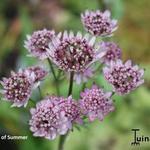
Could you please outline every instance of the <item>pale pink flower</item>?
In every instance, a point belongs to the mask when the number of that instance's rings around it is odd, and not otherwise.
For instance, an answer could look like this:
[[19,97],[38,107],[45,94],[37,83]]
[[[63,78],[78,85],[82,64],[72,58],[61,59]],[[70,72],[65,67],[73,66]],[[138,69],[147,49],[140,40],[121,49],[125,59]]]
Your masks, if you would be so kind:
[[99,46],[100,46],[101,51],[105,52],[105,54],[101,60],[99,61],[106,64],[110,64],[111,61],[115,61],[119,59],[121,59],[121,52],[122,54],[121,50],[117,44],[113,42],[101,42]]
[[59,110],[65,114],[65,118],[66,116],[69,122],[70,120],[70,129],[72,128],[72,124],[76,122],[77,123],[82,124],[81,113],[80,108],[78,104],[79,103],[75,101],[72,97],[73,96],[66,97],[68,98],[53,96],[48,96],[47,99],[52,99],[56,101],[57,101],[57,106],[61,109]]
[[62,135],[66,134],[70,126],[70,125],[66,117],[65,118],[65,113],[60,111],[60,107],[56,104],[58,104],[56,100],[51,98],[47,98],[41,101],[42,102],[37,103],[36,108],[33,108],[30,110],[31,114],[31,118],[29,122],[30,126],[30,130],[34,133],[33,135],[35,136],[44,137],[50,140],[51,140],[55,139],[57,135]]
[[35,82],[37,82],[43,80],[48,73],[46,70],[39,66],[32,66],[27,68],[24,70],[31,72],[29,73],[34,73],[35,75]]
[[48,54],[47,52],[48,46],[55,34],[56,33],[52,30],[42,29],[44,30],[40,30],[33,32],[33,34],[31,35],[27,35],[27,40],[25,42],[25,48],[27,48],[27,50],[28,50],[30,54],[29,56],[31,56],[39,58],[41,60],[48,58]]
[[1,91],[4,96],[5,100],[12,102],[13,104],[12,106],[20,107],[23,106],[25,107],[26,106],[29,99],[31,95],[33,87],[34,87],[34,82],[35,78],[34,74],[30,73],[26,71],[19,70],[19,73],[11,72],[11,76],[8,78],[3,78],[3,81],[2,79],[1,83],[3,87],[3,90]]
[[80,107],[82,111],[83,114],[88,116],[89,120],[92,121],[93,121],[98,118],[101,122],[104,118],[104,117],[114,110],[114,108],[111,97],[112,93],[110,92],[104,92],[103,89],[99,88],[97,85],[93,85],[92,88],[88,89],[86,89],[79,95],[81,96],[80,103]]
[[115,61],[117,62],[111,62],[110,66],[104,68],[103,71],[105,79],[111,84],[112,84],[115,91],[116,92],[120,95],[127,94],[129,93],[138,87],[142,84],[144,83],[143,74],[144,76],[144,70],[139,68],[137,65],[132,65],[131,61],[129,59],[126,63],[122,64],[124,63],[120,60]]
[[93,64],[93,63],[97,61],[104,56],[105,52],[101,52],[100,50],[95,48],[95,37],[89,38],[91,37],[87,34],[83,36],[79,31],[76,36],[71,30],[69,33],[66,31],[63,33],[59,33],[52,41],[49,45],[49,56],[52,62],[53,62],[61,69],[69,73],[73,71],[75,75],[74,79],[78,82],[76,83],[81,83],[81,81],[85,82],[87,79],[88,78],[92,76],[92,72],[91,67]]
[[108,36],[112,35],[112,34],[117,28],[117,21],[113,19],[113,21],[110,17],[111,13],[107,10],[103,12],[102,12],[98,10],[94,11],[86,10],[84,14],[81,14],[81,20],[83,24],[85,29],[92,34],[98,36]]

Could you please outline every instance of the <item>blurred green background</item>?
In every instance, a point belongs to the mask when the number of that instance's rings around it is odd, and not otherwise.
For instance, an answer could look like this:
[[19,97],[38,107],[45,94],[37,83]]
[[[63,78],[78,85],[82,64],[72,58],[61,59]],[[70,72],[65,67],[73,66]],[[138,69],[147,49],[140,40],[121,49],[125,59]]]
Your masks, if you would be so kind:
[[[80,19],[80,13],[87,9],[99,9],[103,10],[107,9],[111,10],[114,18],[118,19],[119,23],[119,27],[118,29],[110,40],[119,44],[123,51],[123,60],[131,59],[142,67],[146,69],[145,74],[145,84],[127,96],[119,97],[121,96],[114,96],[115,102],[116,110],[105,118],[103,122],[96,121],[90,124],[85,128],[80,128],[79,132],[76,128],[69,136],[65,145],[65,150],[128,150],[132,149],[141,150],[150,150],[150,143],[143,143],[139,146],[131,146],[131,142],[133,138],[132,128],[140,128],[140,134],[150,136],[150,58],[150,51],[149,47],[150,39],[150,0],[0,0],[0,77],[7,76],[10,74],[10,70],[18,70],[18,68],[28,66],[39,62],[35,59],[26,57],[27,51],[23,46],[24,41],[27,34],[31,33],[35,30],[41,29],[45,27],[49,29],[55,29],[57,32],[65,29],[71,29],[75,31],[80,30],[84,32]],[[27,108],[10,108],[10,104],[4,101],[0,101],[0,135],[10,134],[11,135],[28,135],[28,140],[24,140],[4,141],[0,139],[0,150],[25,150],[29,149],[34,150],[54,150],[57,148],[58,138],[54,141],[50,141],[40,138],[35,138],[29,130],[28,121],[30,116],[29,109],[32,105],[30,102]],[[43,87],[43,93],[47,92],[51,93],[55,92],[53,88],[53,82],[45,81],[47,87]],[[61,87],[61,95],[67,95],[64,92],[68,85],[62,82]],[[97,77],[96,80],[97,84],[104,85],[101,77]],[[77,99],[79,95],[76,89],[77,85],[75,85],[74,91],[74,95]],[[33,96],[35,99],[39,99],[37,91],[34,91]]]

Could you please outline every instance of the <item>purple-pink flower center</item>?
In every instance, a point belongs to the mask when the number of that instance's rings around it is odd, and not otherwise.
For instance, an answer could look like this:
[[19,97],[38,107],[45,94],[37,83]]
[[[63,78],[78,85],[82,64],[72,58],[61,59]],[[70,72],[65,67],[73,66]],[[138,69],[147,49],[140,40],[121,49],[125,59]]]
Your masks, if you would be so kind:
[[102,13],[95,13],[97,14],[93,14],[93,16],[90,15],[86,16],[85,20],[83,21],[86,23],[84,23],[88,30],[94,31],[93,32],[96,36],[97,34],[110,33],[112,29],[111,26],[110,20],[108,18],[104,18]]
[[61,42],[56,51],[55,55],[56,61],[58,61],[60,65],[63,69],[67,69],[75,71],[79,71],[84,70],[87,65],[93,60],[94,55],[93,48],[89,45],[85,39],[71,38],[73,39],[66,39]]
[[140,80],[140,76],[139,76],[137,71],[135,71],[131,68],[125,67],[121,67],[117,68],[117,67],[115,68],[114,69],[111,74],[113,78],[114,79],[110,79],[110,80],[113,84],[115,87],[115,88],[126,87],[126,88],[128,87],[129,89],[137,86],[134,84],[129,84],[132,83],[136,83]]

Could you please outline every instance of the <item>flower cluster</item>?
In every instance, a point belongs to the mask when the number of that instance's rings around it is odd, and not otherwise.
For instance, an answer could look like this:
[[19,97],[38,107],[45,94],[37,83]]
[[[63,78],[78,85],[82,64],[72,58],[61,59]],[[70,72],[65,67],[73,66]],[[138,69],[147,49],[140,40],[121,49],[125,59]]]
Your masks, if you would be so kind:
[[110,112],[114,110],[114,108],[111,98],[112,93],[110,92],[108,92],[104,93],[103,89],[102,89],[95,85],[93,85],[91,89],[85,89],[85,91],[81,93],[81,95],[80,106],[83,113],[83,114],[88,116],[90,121],[92,121],[96,119],[97,118],[101,121],[103,120],[104,116],[108,114]]
[[47,96],[46,99],[51,99],[56,102],[57,102],[57,106],[61,107],[60,108],[60,112],[61,110],[65,115],[70,123],[76,122],[77,123],[82,124],[81,113],[80,108],[78,104],[79,103],[75,101],[72,97],[73,96],[66,97],[68,98],[53,96]]
[[108,10],[104,12],[100,12],[99,10],[95,11],[92,11],[86,10],[84,14],[81,14],[81,19],[84,26],[87,31],[94,35],[99,36],[104,36],[108,35],[110,36],[117,28],[117,21],[115,20],[111,20],[110,17],[110,12]]
[[51,60],[61,69],[65,71],[69,71],[69,72],[73,71],[75,72],[79,72],[83,71],[94,62],[97,60],[99,55],[96,53],[99,53],[95,50],[94,46],[95,42],[95,38],[94,37],[90,38],[88,34],[87,34],[83,36],[79,31],[76,36],[74,33],[70,31],[69,34],[66,30],[64,33],[59,33],[57,37],[55,37],[49,45],[49,55]]
[[11,106],[18,106],[16,107],[26,106],[29,99],[31,95],[32,89],[34,85],[34,78],[35,80],[34,74],[32,74],[26,71],[24,73],[21,69],[18,73],[12,72],[11,71],[11,76],[8,78],[3,78],[3,80],[1,82],[2,86],[3,84],[3,88],[2,92],[4,95],[5,99],[12,102],[14,104]]
[[56,101],[50,99],[46,100],[48,99],[44,100],[43,100],[36,105],[36,108],[32,108],[30,112],[31,112],[32,115],[31,119],[29,123],[31,127],[30,128],[31,130],[34,134],[34,136],[38,136],[47,138],[48,139],[55,139],[55,138],[58,134],[62,135],[66,133],[68,129],[69,126],[68,121],[63,112],[62,113],[60,112]]
[[[86,31],[92,34],[91,35],[87,33],[83,35],[81,32],[74,33],[71,31],[66,31],[55,34],[55,31],[45,29],[34,32],[32,35],[28,35],[24,45],[28,50],[31,56],[35,57],[41,60],[48,59],[51,71],[50,75],[54,75],[54,84],[59,92],[61,84],[58,82],[63,79],[60,73],[65,72],[63,75],[67,74],[70,78],[69,84],[68,97],[57,96],[51,95],[47,96],[37,103],[35,107],[31,109],[31,118],[29,122],[30,128],[34,136],[44,137],[51,140],[55,139],[58,135],[64,135],[71,129],[75,123],[79,125],[84,124],[84,119],[89,117],[89,121],[93,121],[96,119],[103,120],[105,116],[115,110],[112,98],[112,92],[121,95],[127,94],[129,93],[141,85],[144,81],[143,76],[144,70],[139,68],[137,65],[132,65],[131,60],[124,63],[120,60],[122,52],[118,45],[113,42],[98,42],[99,38],[95,39],[98,35],[102,40],[102,36],[110,36],[117,28],[117,20],[111,19],[109,11],[102,12],[98,10],[96,11],[90,11],[88,10],[81,14],[81,20]],[[3,88],[1,91],[4,96],[5,100],[11,101],[13,105],[19,107],[27,105],[29,99],[30,99],[33,88],[48,75],[48,72],[40,66],[32,66],[16,73],[12,72],[10,78],[5,78],[0,82]],[[104,75],[105,79],[114,87],[110,92],[105,92],[99,85],[93,84],[92,87],[86,88],[85,83],[82,86],[79,101],[75,100],[72,94],[74,80],[77,82],[80,91],[80,84],[83,82],[88,82],[98,71],[98,76]],[[104,65],[103,74],[99,74],[103,70],[99,69]],[[56,68],[54,66],[58,67],[59,71],[56,72]],[[39,86],[40,93],[42,93],[40,88]]]
[[115,92],[116,92],[121,95],[126,94],[130,92],[139,86],[144,83],[144,79],[142,79],[144,72],[144,70],[143,69],[139,69],[137,65],[133,66],[132,65],[130,60],[128,60],[124,65],[121,60],[117,60],[117,62],[112,62],[110,66],[103,69],[104,76],[109,83],[113,85]]
[[121,50],[118,45],[113,42],[101,42],[100,45],[101,50],[105,52],[106,52],[102,59],[101,58],[101,62],[106,64],[110,64],[111,61],[115,61],[119,59],[121,59]]
[[55,37],[49,45],[49,55],[51,60],[61,69],[68,72],[75,72],[75,79],[78,84],[79,84],[83,81],[84,82],[86,82],[88,78],[92,76],[92,70],[91,65],[95,62],[99,60],[104,56],[105,52],[95,48],[95,37],[92,37],[92,38],[87,34],[86,34],[83,36],[79,31],[76,36],[71,30],[69,33],[66,31],[63,33],[59,33],[58,36]]
[[61,110],[62,111],[66,114],[65,115],[71,123],[74,122],[81,124],[82,124],[81,113],[78,103],[74,100],[73,100],[71,96],[66,99],[62,99],[59,101],[59,105]]
[[68,98],[53,96],[48,96],[43,100],[36,105],[36,108],[32,108],[31,111],[30,129],[34,134],[34,136],[39,136],[44,137],[49,139],[53,139],[58,135],[65,134],[68,130],[72,129],[73,123],[83,124],[82,116],[85,115],[89,116],[90,121],[95,121],[93,120],[97,118],[101,120],[103,119],[105,115],[114,110],[114,107],[112,103],[111,96],[111,92],[104,93],[102,89],[98,88],[98,86],[94,85],[93,85],[91,89],[87,89],[82,93],[81,94],[81,98],[78,104],[70,95]]
[[26,69],[25,70],[31,73],[34,73],[35,77],[34,83],[35,82],[37,82],[42,80],[48,73],[48,72],[41,67],[39,66],[31,66],[33,67],[29,67]]
[[28,50],[30,54],[29,56],[33,56],[38,58],[42,60],[46,58],[48,58],[48,52],[47,54],[48,45],[51,41],[55,34],[56,33],[52,30],[42,29],[44,30],[40,30],[35,32],[31,35],[29,35],[27,36],[27,40],[25,42],[25,48],[27,48],[27,50]]

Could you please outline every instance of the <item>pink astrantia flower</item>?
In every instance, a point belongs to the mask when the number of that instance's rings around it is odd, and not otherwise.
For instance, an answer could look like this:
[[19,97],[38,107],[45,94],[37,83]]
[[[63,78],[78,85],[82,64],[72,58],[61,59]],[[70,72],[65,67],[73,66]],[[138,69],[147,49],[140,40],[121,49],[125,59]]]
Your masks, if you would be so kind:
[[110,92],[103,93],[105,92],[102,89],[95,85],[93,85],[91,89],[85,89],[85,91],[80,94],[81,98],[80,102],[80,106],[83,113],[83,114],[88,116],[90,121],[94,121],[97,117],[101,122],[103,119],[106,115],[114,110],[114,108],[111,98],[112,93]]
[[110,17],[110,13],[107,9],[105,12],[98,11],[100,10],[94,11],[92,11],[86,10],[84,14],[81,14],[81,20],[86,30],[92,34],[98,36],[110,36],[117,28],[117,21],[113,19],[112,21]]
[[74,101],[70,95],[68,98],[60,99],[58,106],[59,105],[61,109],[61,112],[62,110],[65,114],[65,115],[71,123],[75,122],[81,124],[82,124],[82,119],[80,118],[81,116],[80,108],[78,104],[75,100]]
[[72,124],[75,122],[81,124],[82,124],[81,113],[80,108],[77,102],[70,96],[66,98],[62,97],[51,96],[46,98],[51,99],[55,99],[53,100],[57,101],[57,105],[60,109],[60,111],[64,113],[67,118],[70,123],[70,128],[69,126],[70,130],[72,128]]
[[100,52],[100,50],[95,49],[95,37],[90,38],[88,34],[87,33],[84,37],[79,31],[75,36],[73,32],[69,32],[69,34],[66,30],[63,34],[61,33],[56,37],[55,37],[49,45],[49,54],[50,58],[59,68],[68,72],[72,71],[78,74],[85,72],[93,63],[101,58],[104,54],[103,53],[105,52]]
[[119,59],[121,59],[121,50],[118,45],[113,42],[101,42],[100,45],[100,49],[105,52],[106,52],[106,53],[100,61],[103,63],[108,64],[110,64],[111,61],[115,61]]
[[1,91],[4,96],[5,100],[9,101],[13,103],[12,107],[14,106],[19,107],[24,106],[24,107],[26,106],[29,99],[31,95],[33,87],[34,87],[34,82],[35,78],[34,74],[30,73],[26,71],[19,70],[19,73],[11,72],[11,76],[8,78],[3,78],[3,81],[1,81],[2,87],[3,85],[3,90]]
[[48,55],[47,51],[48,45],[51,41],[51,39],[54,37],[55,33],[53,30],[42,29],[44,30],[35,31],[32,35],[28,35],[27,38],[27,40],[25,42],[25,48],[27,48],[30,53],[29,57],[30,56],[31,56],[39,58],[41,60],[45,59],[49,56]]
[[44,137],[51,140],[55,139],[57,135],[63,135],[67,133],[69,124],[68,125],[68,121],[63,112],[60,112],[60,109],[58,105],[57,106],[57,101],[56,101],[53,99],[49,99],[45,98],[47,99],[40,101],[42,102],[37,103],[36,108],[33,108],[30,110],[31,114],[31,118],[29,122],[30,126],[30,130],[34,133],[33,135],[35,136]]
[[138,87],[139,86],[144,83],[144,79],[142,79],[144,72],[144,70],[139,68],[136,64],[134,67],[129,59],[124,65],[121,60],[117,60],[117,62],[111,62],[110,66],[103,69],[103,71],[105,78],[109,83],[113,85],[115,91],[120,95],[127,94]]
[[35,82],[41,81],[48,73],[48,72],[41,67],[39,66],[32,66],[30,67],[26,68],[28,69],[24,69],[30,72],[30,73],[34,73],[35,75]]

